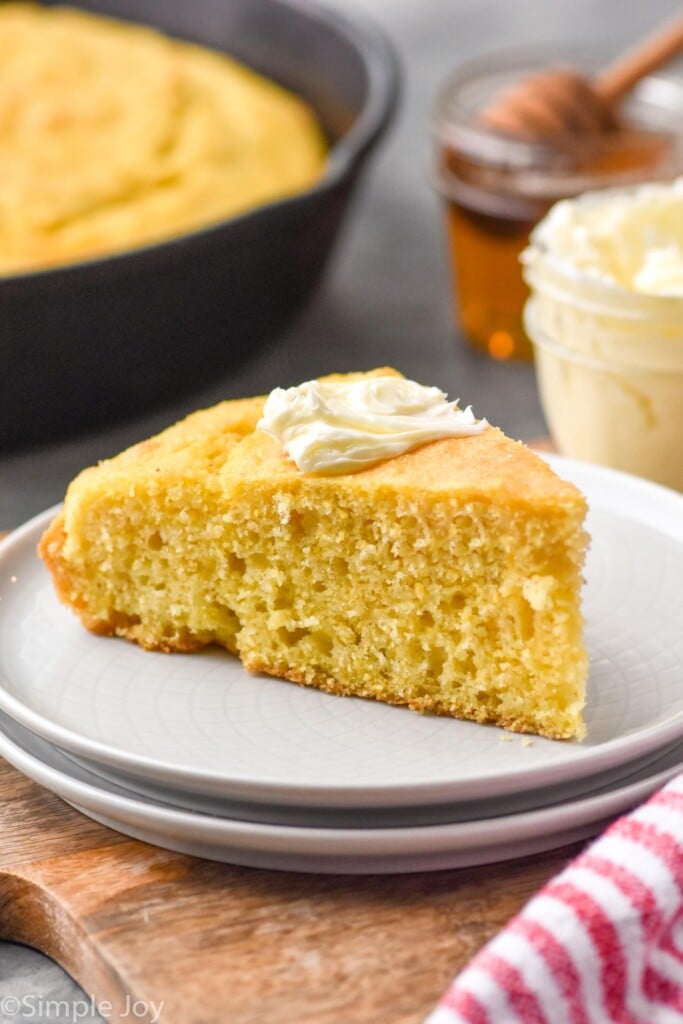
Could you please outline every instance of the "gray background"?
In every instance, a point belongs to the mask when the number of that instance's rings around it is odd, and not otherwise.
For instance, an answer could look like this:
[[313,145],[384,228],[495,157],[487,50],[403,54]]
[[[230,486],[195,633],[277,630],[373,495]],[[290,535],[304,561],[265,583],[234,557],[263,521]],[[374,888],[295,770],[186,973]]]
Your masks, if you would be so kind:
[[[0,529],[9,529],[62,498],[65,486],[79,469],[155,431],[194,408],[228,397],[261,393],[326,372],[392,364],[414,379],[438,385],[517,438],[528,439],[546,432],[531,366],[498,364],[467,349],[454,326],[439,206],[426,181],[429,156],[427,125],[429,106],[439,80],[461,59],[508,46],[556,40],[606,40],[616,52],[658,22],[682,10],[675,0],[478,0],[345,0],[344,9],[355,7],[372,13],[396,44],[404,67],[403,101],[395,126],[367,175],[324,286],[304,317],[274,346],[245,367],[169,410],[81,439],[0,459]],[[74,1015],[47,1014],[36,1001],[36,1012],[2,1013],[4,997],[73,1000],[84,996],[56,965],[30,950],[0,942],[0,1024],[33,1021],[71,1021]],[[89,1015],[78,1019],[86,1022],[100,1019]]]

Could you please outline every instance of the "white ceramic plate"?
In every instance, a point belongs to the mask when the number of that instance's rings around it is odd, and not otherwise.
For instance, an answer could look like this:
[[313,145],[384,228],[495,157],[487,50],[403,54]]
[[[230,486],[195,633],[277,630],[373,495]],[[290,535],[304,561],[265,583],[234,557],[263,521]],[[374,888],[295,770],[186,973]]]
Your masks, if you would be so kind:
[[235,659],[221,651],[172,656],[145,652],[127,642],[91,636],[56,599],[47,573],[35,555],[35,545],[50,516],[49,512],[27,524],[0,547],[0,707],[24,726],[69,752],[127,776],[217,798],[300,807],[403,807],[484,798],[578,779],[628,763],[683,736],[683,496],[624,474],[556,457],[549,460],[562,475],[577,482],[589,499],[592,542],[586,571],[585,608],[591,668],[587,709],[588,739],[581,744],[532,739],[530,745],[497,729],[350,698],[340,698],[270,678],[249,676]]
[[[412,827],[487,819],[539,809],[589,795],[608,786],[625,783],[634,773],[641,772],[663,756],[677,749],[683,765],[683,741],[678,740],[618,767],[567,782],[472,800],[385,807],[323,807],[257,803],[221,799],[196,792],[188,792],[130,776],[63,751],[61,753],[93,776],[118,787],[124,787],[130,794],[186,810],[239,820],[300,827],[377,828]],[[0,710],[0,730],[14,721]]]
[[153,844],[195,856],[253,867],[305,872],[392,873],[442,869],[502,861],[562,846],[600,832],[610,819],[641,801],[681,770],[681,745],[623,783],[608,787],[589,797],[541,810],[487,820],[422,827],[366,829],[304,828],[255,823],[183,811],[140,798],[91,775],[45,741],[8,719],[0,732],[0,755],[33,780],[57,794],[81,812],[115,830]]

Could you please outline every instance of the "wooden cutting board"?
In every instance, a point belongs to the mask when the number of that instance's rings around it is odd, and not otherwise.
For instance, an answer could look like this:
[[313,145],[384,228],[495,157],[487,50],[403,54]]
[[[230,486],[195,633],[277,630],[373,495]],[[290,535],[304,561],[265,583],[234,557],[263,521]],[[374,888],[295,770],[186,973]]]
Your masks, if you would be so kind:
[[579,847],[496,866],[416,875],[373,877],[296,875],[220,865],[169,852],[123,837],[89,820],[0,760],[0,937],[33,946],[57,960],[98,1003],[106,1001],[115,1007],[108,1019],[130,1022],[133,1001],[148,1005],[147,1016],[134,1019],[152,1021],[159,1003],[164,1024],[418,1024],[433,1006],[453,975]]

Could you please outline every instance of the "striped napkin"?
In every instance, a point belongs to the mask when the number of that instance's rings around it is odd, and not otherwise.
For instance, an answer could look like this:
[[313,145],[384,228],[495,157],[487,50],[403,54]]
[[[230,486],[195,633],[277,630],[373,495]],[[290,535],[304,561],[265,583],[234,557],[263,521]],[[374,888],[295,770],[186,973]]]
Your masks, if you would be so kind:
[[474,959],[455,980],[424,1024],[683,1024],[683,775],[678,776],[630,815],[621,818],[537,894],[515,918]]

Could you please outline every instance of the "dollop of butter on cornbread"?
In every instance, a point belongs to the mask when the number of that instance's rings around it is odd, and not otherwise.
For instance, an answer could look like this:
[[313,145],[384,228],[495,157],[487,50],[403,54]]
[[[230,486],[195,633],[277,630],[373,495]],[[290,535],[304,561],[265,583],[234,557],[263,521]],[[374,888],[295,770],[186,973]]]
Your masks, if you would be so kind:
[[220,53],[168,38],[156,31],[65,8],[45,8],[34,4],[2,3],[0,13],[0,273],[13,273],[66,263],[143,245],[193,230],[309,187],[321,176],[325,149],[322,134],[311,110],[301,100]]
[[258,428],[280,442],[285,452],[302,471],[333,475],[352,472],[405,452],[427,442],[450,437],[468,436],[482,432],[488,425],[486,420],[476,420],[470,407],[460,410],[456,401],[449,402],[444,391],[395,376],[377,376],[358,380],[313,380],[288,389],[276,388],[267,398]]

